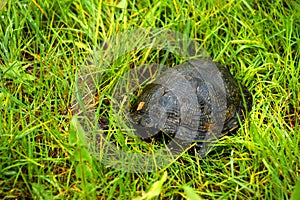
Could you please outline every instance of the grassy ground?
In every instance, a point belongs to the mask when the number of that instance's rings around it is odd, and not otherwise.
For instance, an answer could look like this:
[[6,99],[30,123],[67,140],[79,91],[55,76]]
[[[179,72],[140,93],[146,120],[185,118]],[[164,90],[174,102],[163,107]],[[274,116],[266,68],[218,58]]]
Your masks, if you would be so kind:
[[[129,1],[90,1],[86,0],[66,1],[50,0],[38,1],[10,1],[0,1],[0,173],[0,198],[68,199],[72,198],[127,199],[135,198],[140,199],[153,196],[159,199],[179,199],[183,197],[213,199],[287,199],[292,195],[300,172],[300,129],[299,125],[300,105],[300,71],[300,4],[295,1],[274,0],[270,1],[245,0],[219,1],[170,0],[165,2],[156,0]],[[71,113],[70,106],[76,70],[88,53],[88,48],[121,31],[139,27],[162,27],[182,32],[200,43],[216,61],[228,66],[238,81],[249,88],[253,96],[254,105],[245,122],[236,135],[223,137],[216,146],[211,154],[203,159],[193,159],[186,154],[183,159],[176,161],[166,169],[150,173],[126,173],[106,167],[81,151],[69,140]]]

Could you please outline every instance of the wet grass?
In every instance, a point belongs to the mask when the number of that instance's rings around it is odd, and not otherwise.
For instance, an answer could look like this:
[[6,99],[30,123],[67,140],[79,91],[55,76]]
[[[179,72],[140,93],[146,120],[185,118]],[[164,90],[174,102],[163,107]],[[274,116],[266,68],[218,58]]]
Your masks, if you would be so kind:
[[[252,1],[248,0],[224,1],[148,1],[92,1],[79,0],[75,1],[9,1],[0,1],[0,191],[0,198],[67,199],[89,198],[110,199],[145,199],[153,197],[160,199],[202,198],[207,199],[287,199],[291,197],[300,172],[299,126],[300,98],[299,66],[300,44],[300,4],[295,1]],[[228,67],[237,80],[248,88],[253,95],[253,107],[245,122],[235,135],[225,136],[216,144],[212,152],[204,159],[193,158],[187,155],[173,163],[165,169],[149,173],[127,173],[106,167],[88,154],[78,140],[71,140],[74,133],[70,125],[72,117],[71,101],[76,71],[93,47],[111,36],[126,30],[140,27],[160,27],[181,32],[200,43],[215,60]]]

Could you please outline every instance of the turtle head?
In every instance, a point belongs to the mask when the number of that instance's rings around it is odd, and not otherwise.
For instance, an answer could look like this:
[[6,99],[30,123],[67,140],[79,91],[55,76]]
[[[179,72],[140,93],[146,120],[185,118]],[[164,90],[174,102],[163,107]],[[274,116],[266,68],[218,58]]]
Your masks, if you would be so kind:
[[175,134],[176,131],[179,124],[179,107],[177,98],[173,94],[169,89],[159,84],[149,84],[144,88],[142,92],[132,104],[130,110],[130,116],[134,125],[134,129],[139,129],[135,127],[144,127],[144,131],[149,128],[157,130],[156,133],[149,134],[152,136],[162,131],[171,135]]

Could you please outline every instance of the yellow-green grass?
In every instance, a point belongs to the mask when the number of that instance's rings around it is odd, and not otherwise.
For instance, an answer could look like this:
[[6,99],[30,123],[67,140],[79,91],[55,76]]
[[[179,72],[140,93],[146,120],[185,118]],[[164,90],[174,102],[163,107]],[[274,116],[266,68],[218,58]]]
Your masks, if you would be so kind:
[[[87,198],[114,199],[146,199],[152,197],[159,199],[201,198],[206,199],[287,199],[292,197],[300,170],[300,154],[299,150],[300,130],[299,124],[300,98],[300,58],[300,4],[296,1],[279,0],[275,1],[241,0],[224,1],[212,0],[205,1],[185,0],[152,1],[148,0],[101,1],[86,0],[66,1],[50,0],[38,1],[9,1],[0,1],[0,168],[0,198],[69,199]],[[195,159],[186,154],[165,169],[148,173],[128,173],[106,167],[87,153],[80,144],[70,143],[71,125],[71,101],[76,71],[90,51],[91,47],[97,45],[114,35],[123,31],[142,27],[160,27],[181,32],[198,42],[211,56],[214,60],[228,67],[236,79],[253,93],[253,107],[237,134],[223,137],[215,146],[210,154],[203,159]],[[113,72],[107,76],[114,76]]]

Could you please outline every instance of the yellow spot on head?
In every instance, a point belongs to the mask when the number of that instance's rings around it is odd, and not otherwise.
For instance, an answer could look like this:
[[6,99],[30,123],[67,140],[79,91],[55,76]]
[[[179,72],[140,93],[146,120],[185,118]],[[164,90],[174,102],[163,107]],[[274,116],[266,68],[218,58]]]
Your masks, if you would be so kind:
[[144,106],[145,102],[140,102],[137,108],[137,111],[142,110],[143,106]]

